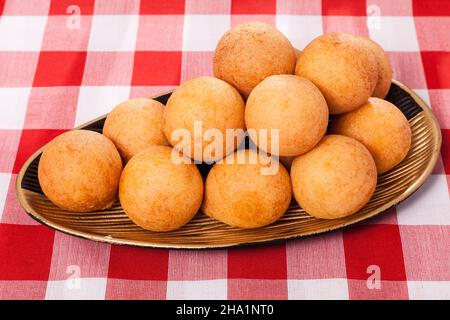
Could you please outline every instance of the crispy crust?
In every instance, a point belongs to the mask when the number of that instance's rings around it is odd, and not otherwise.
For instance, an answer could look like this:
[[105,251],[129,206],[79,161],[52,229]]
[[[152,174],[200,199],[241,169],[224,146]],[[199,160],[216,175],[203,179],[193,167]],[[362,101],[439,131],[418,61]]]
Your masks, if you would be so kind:
[[257,84],[263,80],[268,76],[276,74],[293,74],[295,69],[296,57],[294,49],[289,41],[281,32],[269,25],[258,22],[249,22],[237,26],[225,34],[218,42],[213,60],[213,67],[214,75],[236,87],[241,94],[246,98]]
[[113,143],[106,137],[96,132],[85,130],[74,130],[62,134],[50,142],[45,149],[39,162],[38,173],[39,182],[45,195],[55,204],[65,210],[76,212],[86,212],[100,210],[109,208],[115,200],[120,176],[122,169],[122,164],[120,156]]
[[172,148],[165,146],[152,146],[133,157],[126,165],[120,178],[119,195],[121,204],[125,212],[132,221],[144,229],[161,232],[174,230],[180,228],[191,220],[201,206],[204,188],[202,178],[198,169],[193,163],[177,164],[171,160]]
[[248,150],[239,150],[226,158],[237,159],[238,155],[244,154],[246,160],[245,164],[231,163],[224,162],[225,159],[214,165],[207,177],[205,187],[205,198],[203,204],[203,210],[207,215],[230,225],[241,228],[258,228],[272,223],[280,218],[288,208],[291,200],[292,193],[289,175],[286,169],[280,163],[277,173],[273,175],[261,175],[261,169],[264,165],[262,163],[250,164],[249,155],[255,152]]
[[[210,77],[198,77],[184,83],[172,93],[164,111],[163,130],[167,138],[172,145],[180,150],[183,148],[185,152],[190,146],[190,152],[186,151],[186,156],[199,161],[213,161],[222,159],[225,155],[233,152],[244,137],[242,132],[242,135],[233,139],[225,139],[226,135],[226,129],[240,129],[245,130],[244,113],[245,104],[238,91],[226,82],[216,78]],[[203,136],[208,129],[218,129],[224,138],[221,150],[216,150],[215,144],[212,144],[213,150],[211,156],[202,157],[210,144],[211,146],[211,141],[206,141]],[[191,138],[190,141],[185,140],[181,141],[171,135],[178,129],[186,129]],[[195,154],[194,140],[201,141],[201,154]],[[202,133],[194,130],[195,121],[201,121],[202,129]]]
[[327,135],[314,149],[307,153],[298,157],[293,161],[290,174],[295,198],[306,212],[315,217],[325,219],[333,219],[348,216],[358,211],[368,202],[374,193],[377,181],[377,175],[375,163],[368,150],[360,143],[354,139],[338,135]]
[[127,161],[137,153],[152,145],[170,145],[162,131],[164,105],[157,101],[151,99],[139,98],[125,101],[114,108],[107,117],[103,129],[103,134],[107,137],[112,140],[124,160]]
[[405,158],[410,148],[411,142],[411,130],[408,121],[401,111],[388,101],[373,97],[366,104],[354,111],[347,114],[338,116],[332,123],[331,130],[333,133],[345,135],[353,138],[359,141],[365,145],[371,153],[374,158],[377,168],[379,174],[386,172],[393,168]]
[[378,44],[372,40],[365,37],[357,37],[362,41],[363,45],[367,46],[369,50],[373,53],[377,61],[378,67],[378,81],[373,93],[372,92],[372,96],[384,99],[389,91],[392,81],[392,75],[393,73],[389,58],[383,48]]
[[295,73],[312,81],[321,91],[325,97],[331,114],[338,114],[348,112],[353,110],[365,103],[372,94],[378,81],[378,66],[374,54],[355,37],[342,33],[331,33],[319,37],[312,41],[303,51],[301,57],[297,63]]
[[[267,78],[257,85],[248,98],[245,111],[245,120],[252,139],[259,147],[273,154],[284,156],[295,156],[307,152],[317,144],[325,134],[328,123],[328,108],[325,99],[317,87],[310,80],[293,75],[274,75]],[[274,129],[279,130],[279,140],[272,141],[270,133]],[[260,139],[265,131],[268,136],[267,146],[260,143]],[[279,150],[272,149],[272,143],[276,143]]]

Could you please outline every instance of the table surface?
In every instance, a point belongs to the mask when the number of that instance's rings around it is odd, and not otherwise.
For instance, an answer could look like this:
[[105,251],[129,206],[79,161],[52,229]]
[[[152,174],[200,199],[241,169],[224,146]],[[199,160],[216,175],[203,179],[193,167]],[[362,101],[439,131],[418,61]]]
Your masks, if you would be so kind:
[[[103,0],[18,1],[4,0],[0,2],[0,204],[0,299],[209,299],[450,299],[450,37],[450,1],[374,0],[355,1],[337,0],[280,0],[276,1],[186,0],[159,1]],[[261,21],[277,26],[299,50],[316,36],[326,32],[339,31],[368,36],[380,43],[389,54],[396,78],[413,89],[431,106],[441,125],[443,140],[441,156],[433,174],[419,191],[402,204],[377,218],[342,231],[272,245],[221,250],[194,251],[145,249],[103,244],[66,235],[40,225],[26,215],[19,205],[14,192],[16,176],[24,161],[36,150],[57,135],[110,110],[120,102],[130,97],[147,97],[170,89],[195,76],[212,74],[211,65],[214,48],[220,36],[232,26],[251,20]]]

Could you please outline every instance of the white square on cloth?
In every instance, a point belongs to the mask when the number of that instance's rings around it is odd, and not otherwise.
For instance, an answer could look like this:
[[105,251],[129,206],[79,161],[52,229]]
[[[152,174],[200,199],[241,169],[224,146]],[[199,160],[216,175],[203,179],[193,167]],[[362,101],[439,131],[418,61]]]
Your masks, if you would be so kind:
[[448,187],[445,175],[431,175],[420,189],[415,192],[412,196],[403,202],[396,206],[397,214],[398,224],[403,225],[450,225],[450,200]]
[[307,280],[288,280],[288,298],[292,300],[312,300],[316,299],[327,300],[344,300],[349,299],[347,279],[309,279]]
[[215,299],[220,300],[227,299],[227,279],[220,279],[218,280],[209,280],[187,281],[167,281],[167,299],[173,299],[177,300],[192,299],[204,300]]
[[76,114],[75,125],[77,126],[94,119],[95,118],[110,112],[112,109],[120,103],[128,99],[130,94],[130,86],[81,86],[79,94]]
[[116,52],[125,51],[134,51],[136,46],[139,19],[139,15],[94,15],[93,17],[88,47],[88,51],[112,51]]
[[277,15],[276,18],[276,26],[291,42],[294,47],[300,50],[303,50],[305,46],[315,38],[323,34],[323,28],[322,17],[313,15],[311,16],[278,15]]
[[2,217],[2,216],[9,188],[10,181],[11,179],[11,175],[10,173],[6,173],[0,172],[0,222]]
[[27,110],[28,99],[31,91],[31,87],[18,87],[16,88],[0,88],[0,99],[1,103],[0,108],[0,129],[23,129],[24,121]]
[[45,299],[48,300],[101,300],[105,298],[107,279],[105,278],[80,278],[76,279],[55,281],[48,281]]
[[183,42],[183,51],[214,51],[219,40],[225,32],[230,29],[230,15],[185,15],[184,19]]
[[370,38],[377,42],[383,47],[385,51],[398,51],[402,52],[415,51],[420,51],[413,17],[385,17],[381,16],[379,22],[373,27],[369,28],[369,32]]
[[39,51],[41,48],[43,36],[47,19],[47,16],[2,16],[0,20],[0,51]]

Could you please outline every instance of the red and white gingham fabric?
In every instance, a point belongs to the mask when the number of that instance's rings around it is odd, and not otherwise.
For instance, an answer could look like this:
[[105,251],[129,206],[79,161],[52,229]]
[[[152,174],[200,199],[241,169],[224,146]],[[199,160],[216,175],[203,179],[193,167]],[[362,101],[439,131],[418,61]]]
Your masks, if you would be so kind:
[[[0,0],[0,178],[0,299],[318,299],[450,299],[450,37],[450,1],[400,0],[268,0],[264,1],[200,0],[54,0]],[[147,249],[110,245],[79,239],[40,225],[26,215],[19,205],[14,193],[16,175],[24,162],[34,151],[60,133],[106,112],[121,101],[131,97],[149,96],[176,87],[181,82],[199,75],[211,75],[211,60],[217,40],[230,27],[248,20],[258,20],[277,26],[300,50],[313,38],[325,32],[339,31],[368,36],[380,43],[389,53],[396,78],[412,88],[431,106],[442,127],[443,145],[438,166],[422,188],[408,200],[380,217],[342,231],[273,245],[209,251],[182,251]],[[381,275],[380,287],[371,280]],[[78,10],[80,26],[76,28]]]

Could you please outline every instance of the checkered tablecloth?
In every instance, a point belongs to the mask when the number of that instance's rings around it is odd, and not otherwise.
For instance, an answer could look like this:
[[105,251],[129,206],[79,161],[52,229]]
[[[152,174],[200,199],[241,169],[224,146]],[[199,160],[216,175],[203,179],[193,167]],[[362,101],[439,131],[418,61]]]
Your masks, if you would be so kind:
[[[98,299],[288,299],[450,299],[450,0],[396,0],[269,0],[265,1],[199,0],[53,0],[0,0],[0,170],[0,299],[68,299],[75,298]],[[84,240],[60,233],[40,225],[26,215],[19,205],[14,192],[16,176],[24,161],[37,149],[57,135],[108,111],[118,103],[130,97],[145,97],[174,88],[181,82],[199,75],[212,75],[211,61],[218,38],[230,27],[249,20],[263,21],[279,28],[300,50],[313,38],[325,32],[338,31],[369,36],[383,46],[390,56],[396,78],[415,90],[432,108],[442,127],[443,145],[439,162],[433,174],[416,194],[386,214],[354,227],[324,235],[265,246],[205,251],[160,250],[111,245]]]

